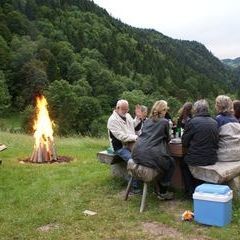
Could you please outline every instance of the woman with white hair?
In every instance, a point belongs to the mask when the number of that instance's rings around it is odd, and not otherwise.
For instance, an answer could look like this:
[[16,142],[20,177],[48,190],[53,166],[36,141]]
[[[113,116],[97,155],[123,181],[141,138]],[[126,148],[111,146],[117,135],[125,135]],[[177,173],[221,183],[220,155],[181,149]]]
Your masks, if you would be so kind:
[[240,161],[240,125],[238,121],[234,115],[233,114],[233,103],[229,96],[221,95],[216,98],[215,105],[215,107],[218,113],[217,117],[216,115],[216,120],[218,124],[219,132],[219,141],[218,146],[219,148],[217,153],[218,155],[218,161]]
[[175,165],[174,159],[170,155],[168,150],[169,132],[169,123],[165,116],[168,109],[167,102],[163,100],[158,100],[153,106],[148,119],[144,123],[141,134],[138,138],[133,149],[132,156],[135,163],[157,170],[159,173],[163,173],[163,176],[158,183],[156,187],[156,191],[157,197],[161,200],[169,200],[173,198],[173,193],[167,191],[170,184],[173,173],[174,173]]

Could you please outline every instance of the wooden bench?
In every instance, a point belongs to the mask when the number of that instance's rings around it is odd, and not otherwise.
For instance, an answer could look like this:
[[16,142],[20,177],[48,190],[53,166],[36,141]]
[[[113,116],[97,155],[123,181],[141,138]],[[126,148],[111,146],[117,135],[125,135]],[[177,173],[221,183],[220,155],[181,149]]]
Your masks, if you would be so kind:
[[[217,162],[216,164],[207,166],[189,166],[191,172],[193,176],[197,179],[203,180],[203,181],[216,184],[227,184],[232,189],[234,193],[234,197],[237,198],[239,197],[240,183],[240,161],[236,161],[238,162]],[[179,162],[183,160],[184,152],[182,148],[182,144],[169,144],[170,151],[171,153],[175,158],[179,158],[177,162],[176,162],[178,166]],[[179,169],[177,165],[177,168],[174,174],[176,178],[176,171],[177,173]],[[179,175],[176,179],[180,179]]]
[[[112,175],[118,177],[127,179],[128,177],[128,173],[126,169],[126,163],[119,157],[113,153],[109,153],[105,150],[97,153],[97,159],[102,163],[108,164],[111,165],[111,171]],[[176,168],[173,176],[171,185],[175,188],[178,189],[183,189],[184,186],[180,168],[180,162],[182,159],[183,154],[182,153],[182,149],[181,144],[169,144],[169,148],[172,156],[175,158],[176,162]]]
[[125,202],[128,198],[129,193],[132,185],[133,178],[136,179],[137,179],[143,182],[143,192],[141,200],[140,211],[141,214],[144,211],[147,193],[148,183],[149,183],[155,180],[161,173],[151,168],[136,164],[131,158],[128,162],[128,171],[131,176],[130,180],[129,180],[125,195]]
[[113,164],[121,162],[122,160],[121,158],[113,153],[108,153],[105,149],[105,151],[98,152],[97,155],[98,160],[103,163],[109,164]]
[[[129,174],[130,172],[130,180],[128,181],[128,185],[126,191],[124,200],[127,200],[130,190],[131,184],[132,186],[133,177],[136,179],[143,181],[143,192],[141,200],[140,210],[141,214],[144,211],[146,199],[148,182],[150,182],[154,180],[154,179],[159,173],[153,169],[142,166],[145,170],[146,171],[150,171],[147,177],[141,178],[143,177],[139,175],[140,173],[136,170],[135,172],[132,168],[132,172],[131,170],[127,171],[127,164],[118,156],[112,153],[108,153],[107,151],[102,151],[96,154],[99,161],[103,163],[110,164],[112,169],[112,173],[114,176],[123,177],[127,180],[129,178]],[[136,165],[133,161],[130,160],[131,164],[135,164]]]
[[238,162],[217,162],[216,164],[207,166],[189,166],[191,172],[194,177],[201,180],[211,183],[220,184],[226,184],[230,186],[234,193],[234,197],[237,198],[239,194],[240,186],[240,178],[239,180],[240,172],[240,161],[236,161]]
[[126,167],[127,166],[126,162],[125,162],[118,156],[113,153],[109,153],[105,150],[97,153],[97,159],[102,163],[103,163],[111,165],[111,172],[113,176],[119,177],[121,178],[128,179],[128,175]]
[[[226,184],[230,186],[234,193],[234,198],[239,197],[240,189],[240,161],[235,162],[217,162],[216,164],[207,166],[190,166],[190,170],[193,176],[198,179],[202,180],[206,182],[218,184]],[[172,183],[173,187],[180,189],[183,187],[179,164],[183,159],[183,153],[181,144],[169,144],[169,148],[172,156],[176,158],[176,168],[175,172],[173,176]],[[112,174],[116,176],[122,177],[123,173],[127,174],[126,168],[126,164],[119,165],[114,163],[119,162],[114,154],[110,154],[106,151],[103,151],[97,154],[97,156],[100,161],[105,163],[112,164]]]

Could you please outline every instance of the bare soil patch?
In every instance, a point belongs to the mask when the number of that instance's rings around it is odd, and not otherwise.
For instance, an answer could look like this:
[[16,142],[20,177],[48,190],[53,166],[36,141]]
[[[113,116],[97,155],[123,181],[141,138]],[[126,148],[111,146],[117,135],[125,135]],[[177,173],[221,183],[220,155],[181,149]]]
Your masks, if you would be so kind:
[[73,160],[73,158],[68,156],[59,156],[58,155],[57,160],[48,161],[40,163],[38,162],[34,162],[30,161],[30,157],[29,157],[25,159],[18,159],[20,163],[25,164],[25,163],[34,164],[46,164],[61,163],[68,163]]
[[153,237],[153,239],[158,240],[169,240],[173,239],[184,240],[188,239],[195,240],[211,240],[211,238],[200,236],[197,237],[190,235],[187,236],[182,233],[176,229],[165,224],[154,222],[145,222],[143,223],[142,224],[142,228],[143,232],[147,233]]

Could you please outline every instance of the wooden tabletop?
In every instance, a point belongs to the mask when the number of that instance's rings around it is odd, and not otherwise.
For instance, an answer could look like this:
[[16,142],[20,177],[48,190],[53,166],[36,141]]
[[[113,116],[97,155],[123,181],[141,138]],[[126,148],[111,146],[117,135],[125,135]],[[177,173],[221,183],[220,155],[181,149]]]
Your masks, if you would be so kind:
[[184,153],[183,155],[183,150],[182,143],[171,143],[171,142],[168,144],[171,155],[171,156],[176,157],[183,157]]

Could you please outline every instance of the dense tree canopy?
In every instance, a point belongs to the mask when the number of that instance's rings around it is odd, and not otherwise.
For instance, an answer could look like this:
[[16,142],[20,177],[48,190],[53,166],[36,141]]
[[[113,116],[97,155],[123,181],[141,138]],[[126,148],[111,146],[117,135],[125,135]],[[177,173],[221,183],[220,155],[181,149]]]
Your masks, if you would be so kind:
[[33,104],[35,96],[42,93],[47,94],[51,114],[57,126],[60,134],[77,133],[86,134],[90,133],[99,135],[98,124],[103,127],[117,100],[122,97],[128,99],[131,105],[138,103],[144,104],[150,107],[154,101],[163,98],[169,101],[173,116],[184,101],[190,101],[202,97],[213,99],[220,93],[234,92],[238,84],[236,72],[226,67],[201,44],[194,41],[184,41],[172,39],[154,30],[133,28],[113,18],[103,9],[95,5],[93,1],[83,0],[55,0],[51,1],[43,0],[1,0],[0,6],[0,90],[2,94],[0,101],[0,110],[11,108],[20,111],[31,112],[29,105]]

